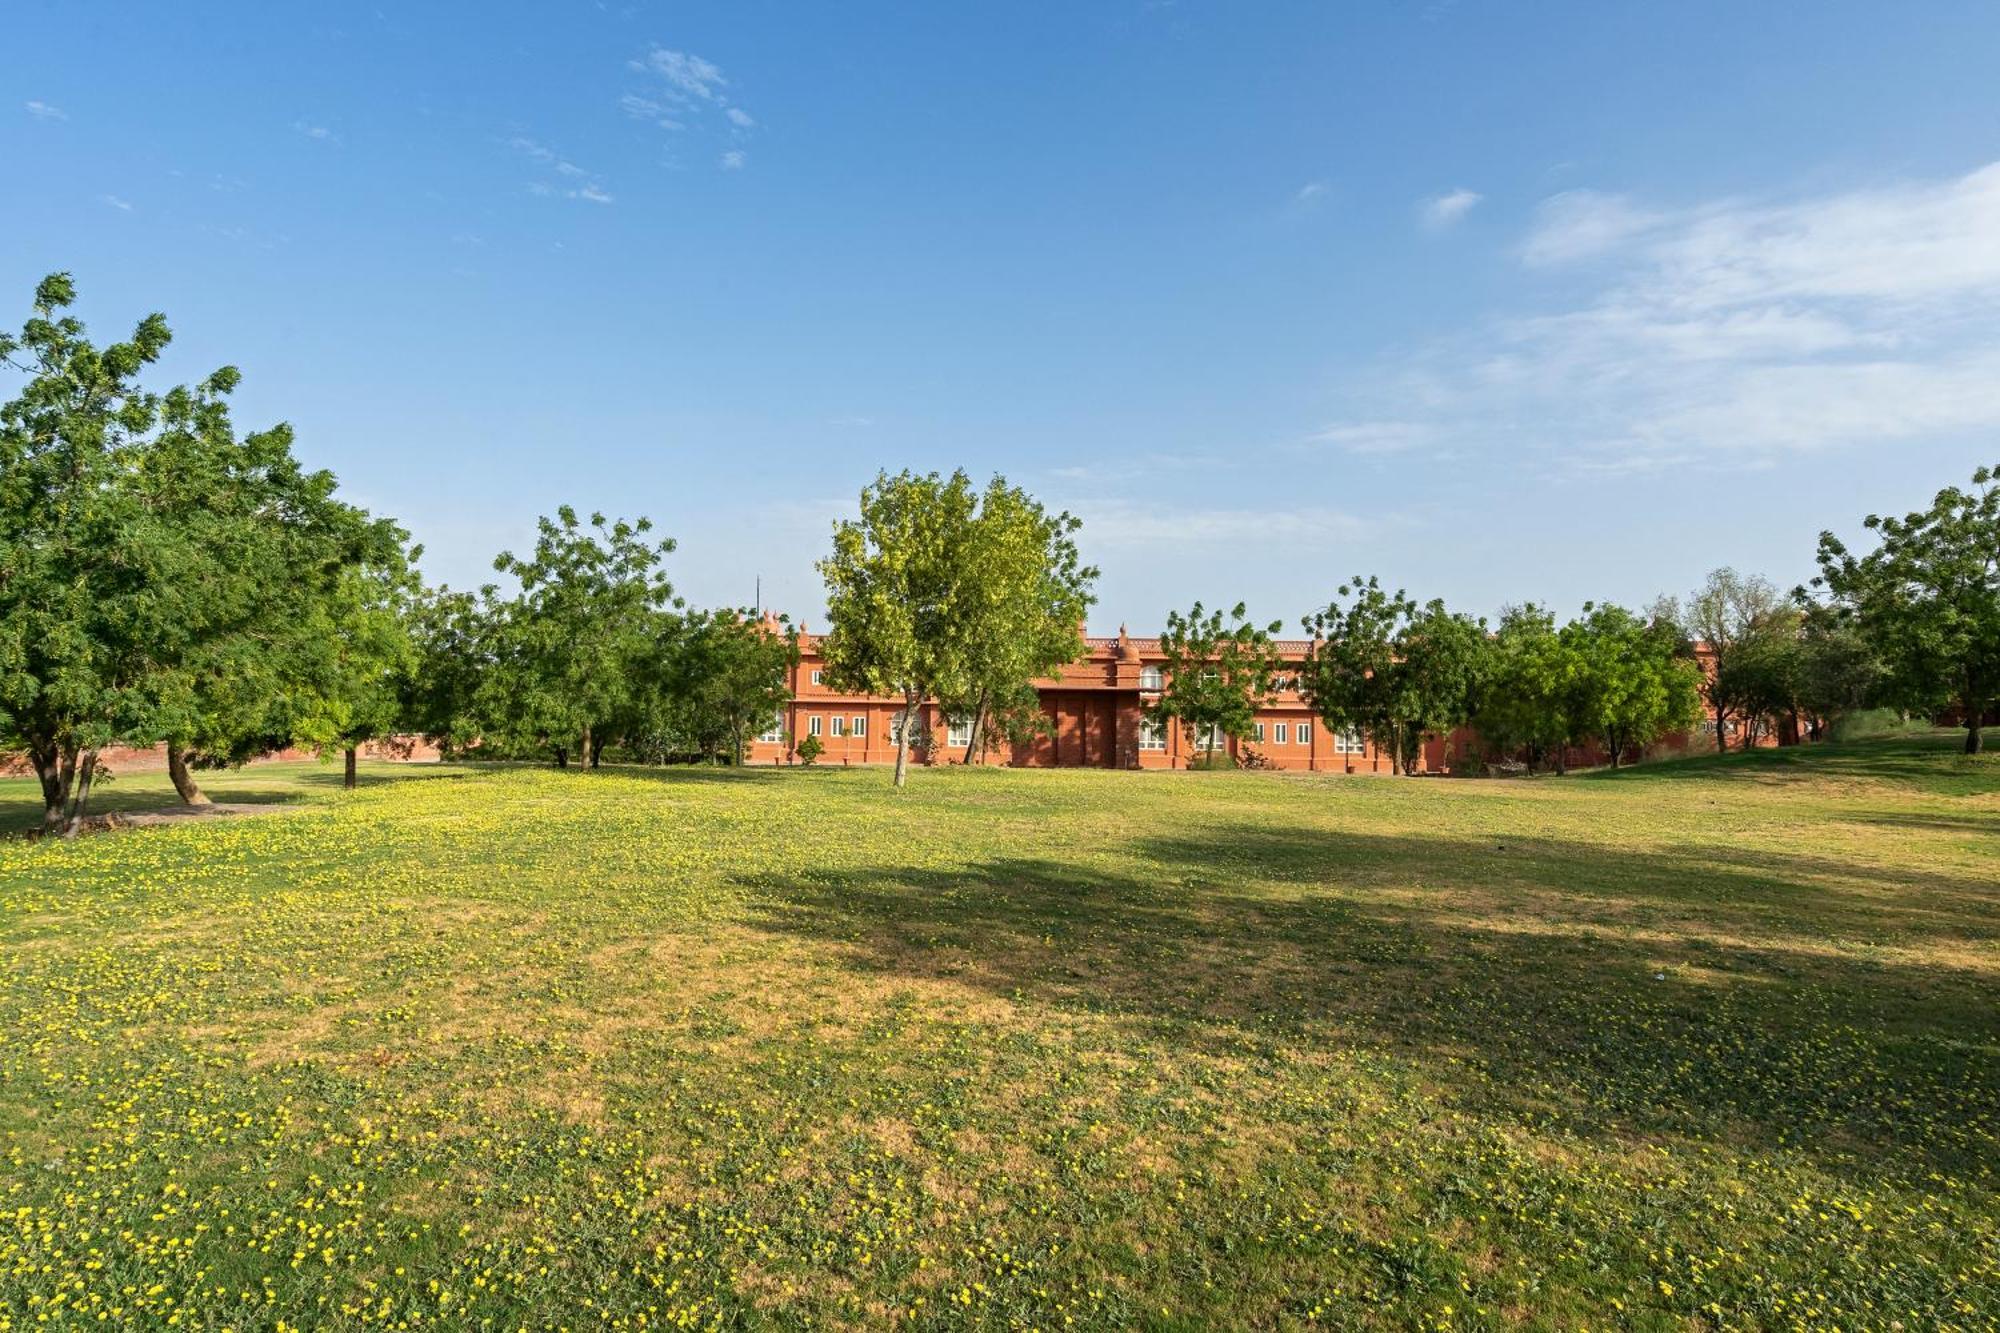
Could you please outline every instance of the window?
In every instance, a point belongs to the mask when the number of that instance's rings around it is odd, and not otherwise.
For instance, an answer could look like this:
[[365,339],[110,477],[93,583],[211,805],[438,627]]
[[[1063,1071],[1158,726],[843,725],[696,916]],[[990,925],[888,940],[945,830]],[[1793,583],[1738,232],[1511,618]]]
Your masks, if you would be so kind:
[[846,718],[836,715],[831,718],[831,734],[836,737],[840,737],[846,735]]
[[972,722],[970,718],[955,717],[948,719],[947,745],[954,748],[962,748],[970,745],[972,740]]
[[1310,745],[1312,737],[1310,722],[1299,722],[1296,727],[1297,735],[1297,743],[1301,745]]
[[808,718],[808,735],[816,737],[822,735],[822,718],[816,714]]
[[862,715],[857,715],[852,718],[851,734],[856,737],[867,737],[867,718]]
[[1198,740],[1197,747],[1205,751],[1212,750],[1219,752],[1226,751],[1228,747],[1229,739],[1226,733],[1217,725],[1212,725],[1208,729],[1206,735]]
[[811,671],[810,676],[810,683],[815,686],[820,686],[823,682],[823,670],[816,669]]
[[1283,722],[1274,724],[1274,743],[1280,745],[1289,744],[1289,724]]
[[757,738],[760,742],[771,743],[781,743],[784,737],[784,719],[782,714],[777,714],[770,719],[767,725]]
[[1166,746],[1166,731],[1164,722],[1146,717],[1140,723],[1139,744],[1140,750],[1164,750]]
[[1148,666],[1142,668],[1140,675],[1140,686],[1141,690],[1156,691],[1164,689],[1164,678],[1162,669],[1156,666]]
[[1335,753],[1360,755],[1365,749],[1362,735],[1357,728],[1343,732],[1336,732],[1333,742]]
[[[910,732],[910,745],[915,746],[924,746],[928,739],[924,718],[920,714],[913,717]],[[890,738],[891,742],[900,744],[902,740],[903,715],[900,710],[892,716]]]
[[1254,740],[1260,744],[1265,742],[1266,738],[1266,725],[1262,722],[1256,722],[1254,725]]

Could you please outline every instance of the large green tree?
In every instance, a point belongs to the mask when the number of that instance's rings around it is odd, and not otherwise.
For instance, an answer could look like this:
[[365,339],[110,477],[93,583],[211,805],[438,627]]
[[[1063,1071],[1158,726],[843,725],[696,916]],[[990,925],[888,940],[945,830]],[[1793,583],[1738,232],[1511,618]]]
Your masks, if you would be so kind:
[[2000,468],[1982,467],[1973,473],[1971,488],[1947,487],[1937,493],[1930,507],[1901,517],[1870,515],[1864,524],[1879,537],[1875,549],[1855,556],[1832,532],[1821,533],[1818,556],[1821,572],[1817,579],[1847,611],[1889,669],[1884,689],[1905,707],[1926,712],[1954,706],[1964,723],[1966,754],[1981,751],[1983,716],[2000,696]]
[[1330,605],[1302,621],[1313,642],[1300,679],[1307,697],[1331,732],[1361,732],[1390,755],[1394,772],[1412,773],[1423,736],[1446,734],[1469,721],[1476,709],[1491,656],[1483,623],[1450,611],[1437,599],[1420,607],[1401,590],[1390,594],[1375,577],[1356,577],[1341,585]]
[[1484,744],[1502,755],[1524,754],[1532,770],[1551,764],[1559,772],[1566,770],[1567,752],[1583,728],[1577,707],[1582,666],[1573,641],[1560,634],[1551,612],[1533,603],[1504,608],[1493,638],[1488,678],[1472,720]]
[[1401,589],[1390,594],[1374,576],[1356,577],[1341,585],[1329,606],[1303,618],[1302,625],[1312,641],[1300,674],[1300,687],[1331,735],[1355,733],[1367,736],[1379,748],[1398,756],[1401,713],[1394,677],[1397,634],[1416,607]]
[[786,621],[769,622],[748,612],[727,609],[682,616],[669,641],[670,665],[654,698],[664,704],[664,720],[654,723],[654,730],[684,737],[703,758],[713,759],[726,752],[732,763],[741,766],[749,737],[769,723],[789,699],[788,674],[799,660],[798,634]]
[[70,276],[56,273],[37,285],[33,313],[18,336],[0,333],[0,359],[28,377],[20,394],[0,406],[0,702],[8,746],[24,750],[41,783],[46,831],[79,821],[95,774],[97,751],[132,732],[145,646],[136,632],[159,585],[149,571],[173,552],[162,549],[129,481],[158,412],[158,399],[137,383],[141,368],[157,360],[171,336],[158,313],[141,320],[130,339],[99,348],[88,340],[81,322],[63,312],[76,298]]
[[1148,709],[1149,716],[1162,726],[1176,724],[1202,747],[1205,763],[1213,766],[1218,741],[1225,736],[1239,741],[1253,730],[1257,706],[1269,695],[1283,658],[1272,637],[1280,630],[1280,621],[1262,627],[1249,622],[1243,602],[1228,610],[1206,611],[1198,600],[1187,613],[1169,612],[1160,643],[1164,679],[1162,689]]
[[565,768],[573,752],[580,770],[594,766],[609,735],[609,724],[628,711],[639,665],[657,639],[660,620],[675,604],[671,586],[660,565],[675,546],[671,539],[652,540],[650,520],[612,521],[593,513],[586,524],[567,504],[552,518],[539,519],[537,545],[527,558],[504,552],[495,560],[496,571],[515,577],[519,590],[510,598],[489,587],[485,598],[492,623],[492,659],[480,687],[482,735],[503,752],[546,752]]
[[1083,650],[1077,628],[1095,571],[1080,566],[1071,537],[1078,525],[1067,515],[1049,515],[1030,498],[995,478],[982,496],[962,470],[947,476],[906,472],[880,475],[861,494],[859,515],[836,525],[831,554],[817,565],[826,581],[829,631],[823,645],[825,681],[839,689],[896,697],[902,704],[896,728],[895,785],[904,786],[912,732],[921,706],[928,699],[967,713],[1013,698],[1027,679],[1053,669]]
[[43,281],[20,337],[0,336],[0,357],[28,376],[22,394],[0,407],[0,717],[11,741],[26,751],[43,784],[45,827],[79,828],[104,746],[167,743],[170,771],[186,799],[201,799],[187,766],[191,749],[237,758],[287,737],[284,699],[296,683],[286,672],[297,660],[280,649],[363,550],[374,526],[364,513],[338,500],[332,475],[299,467],[286,426],[238,436],[226,406],[239,374],[225,367],[194,386],[155,395],[138,386],[139,372],[157,358],[171,336],[162,317],[148,316],[129,341],[98,349],[64,310],[75,298],[73,283],[60,273]]
[[1652,623],[1617,605],[1585,603],[1582,616],[1563,627],[1557,670],[1563,674],[1559,691],[1568,738],[1579,740],[1587,733],[1599,739],[1614,769],[1625,756],[1698,721],[1703,706],[1701,669],[1680,651],[1678,628],[1668,623]]
[[960,598],[965,654],[964,697],[940,699],[948,712],[970,716],[970,732],[963,758],[968,764],[984,751],[989,722],[997,718],[1002,735],[1018,734],[1024,720],[1039,719],[1039,709],[1024,706],[1033,692],[1030,682],[1078,659],[1086,650],[1082,630],[1098,571],[1082,562],[1074,537],[1081,523],[1067,512],[1050,513],[1028,493],[996,476],[987,485],[972,523],[965,569],[972,584]]

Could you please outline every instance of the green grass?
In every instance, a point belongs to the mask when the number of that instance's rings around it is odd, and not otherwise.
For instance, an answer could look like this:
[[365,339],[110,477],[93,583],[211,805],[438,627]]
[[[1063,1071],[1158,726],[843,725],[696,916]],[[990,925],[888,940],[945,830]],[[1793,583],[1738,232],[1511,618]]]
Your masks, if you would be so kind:
[[[2000,1293],[2000,757],[1960,757],[1950,735],[1679,763],[1590,778],[1496,782],[998,770],[920,771],[899,797],[882,771],[620,772],[371,768],[351,795],[318,766],[263,767],[210,782],[218,799],[298,798],[284,813],[0,849],[0,1330],[63,1325],[214,1328],[1107,1327],[1995,1327]],[[132,775],[111,790],[134,806],[165,798],[163,780]],[[9,824],[33,822],[30,789],[0,786]]]

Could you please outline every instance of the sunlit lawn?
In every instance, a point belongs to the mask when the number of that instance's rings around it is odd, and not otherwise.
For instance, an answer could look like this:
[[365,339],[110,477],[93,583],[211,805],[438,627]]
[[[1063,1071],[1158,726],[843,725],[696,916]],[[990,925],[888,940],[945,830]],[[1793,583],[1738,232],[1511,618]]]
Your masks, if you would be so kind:
[[[217,799],[296,798],[283,813],[0,849],[0,1326],[228,1327],[1158,1327],[1994,1327],[2000,1290],[2000,757],[1959,758],[1946,736],[1554,780],[1508,782],[1020,771],[920,771],[899,797],[881,771],[599,773],[373,767],[356,794],[314,764],[210,776]],[[165,799],[164,779],[124,776],[110,796],[134,806]],[[10,827],[34,821],[28,783],[0,786]]]

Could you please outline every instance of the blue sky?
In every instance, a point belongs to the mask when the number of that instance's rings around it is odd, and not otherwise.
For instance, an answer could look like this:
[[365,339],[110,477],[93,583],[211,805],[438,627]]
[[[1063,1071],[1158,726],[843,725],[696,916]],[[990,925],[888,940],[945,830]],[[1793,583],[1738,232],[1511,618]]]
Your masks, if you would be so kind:
[[1171,605],[1238,600],[1290,624],[1356,571],[1489,615],[1508,601],[1648,600],[1726,562],[1790,583],[1809,575],[1815,533],[1916,504],[2000,453],[2000,8],[1984,4],[1335,4],[1114,1],[1007,5],[543,4],[384,6],[14,4],[0,48],[0,156],[10,188],[0,240],[0,293],[15,324],[39,275],[69,268],[100,337],[162,309],[176,330],[168,377],[239,365],[241,421],[291,420],[305,456],[424,540],[431,577],[469,585],[559,503],[651,518],[680,540],[675,582],[698,602],[765,601],[814,619],[827,529],[879,467],[999,472],[1083,518],[1086,555],[1103,569],[1096,630],[1155,628]]

